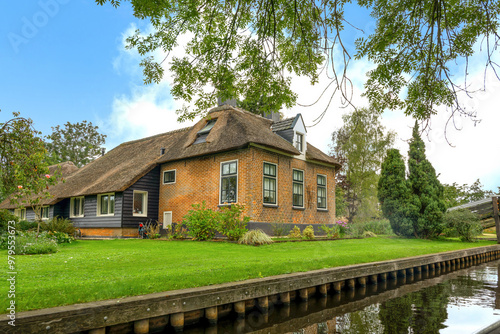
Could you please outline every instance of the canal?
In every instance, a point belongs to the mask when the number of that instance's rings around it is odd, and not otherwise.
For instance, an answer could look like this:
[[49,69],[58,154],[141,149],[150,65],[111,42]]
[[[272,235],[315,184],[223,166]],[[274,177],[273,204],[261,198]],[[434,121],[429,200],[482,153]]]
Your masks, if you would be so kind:
[[[498,281],[500,259],[490,262],[459,268],[444,268],[416,273],[411,276],[399,277],[353,289],[345,287],[339,292],[330,291],[324,296],[316,295],[305,301],[297,298],[288,305],[270,301],[267,312],[260,311],[257,307],[247,313],[244,318],[238,318],[236,314],[231,313],[214,326],[204,321],[183,328],[185,334],[257,333],[381,333],[476,333],[495,323],[500,321],[500,291]],[[163,333],[175,333],[174,329],[168,325]],[[500,333],[499,329],[491,331],[483,331],[483,333]]]

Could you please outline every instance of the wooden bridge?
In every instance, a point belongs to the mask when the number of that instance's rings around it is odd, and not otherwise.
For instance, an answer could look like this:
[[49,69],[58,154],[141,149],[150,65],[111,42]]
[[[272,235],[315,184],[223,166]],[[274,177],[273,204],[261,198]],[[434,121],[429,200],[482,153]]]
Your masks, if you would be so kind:
[[500,244],[500,218],[499,213],[500,207],[498,198],[498,195],[481,200],[472,202],[451,208],[448,210],[468,209],[472,212],[478,214],[481,220],[484,229],[494,227],[496,227],[497,235],[497,240]]

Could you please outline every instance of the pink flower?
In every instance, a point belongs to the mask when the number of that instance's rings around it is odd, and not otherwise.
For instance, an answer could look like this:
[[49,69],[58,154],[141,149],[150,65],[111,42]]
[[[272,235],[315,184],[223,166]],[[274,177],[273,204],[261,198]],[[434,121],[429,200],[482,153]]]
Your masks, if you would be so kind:
[[24,187],[21,185],[16,186],[19,188],[17,189],[22,189]]
[[50,178],[50,175],[49,174],[45,174],[46,179],[47,178]]

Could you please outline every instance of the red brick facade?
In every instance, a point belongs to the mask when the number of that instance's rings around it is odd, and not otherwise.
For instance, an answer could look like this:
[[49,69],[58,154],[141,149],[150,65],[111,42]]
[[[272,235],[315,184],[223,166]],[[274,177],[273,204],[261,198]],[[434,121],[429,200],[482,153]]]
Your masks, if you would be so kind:
[[[161,165],[161,173],[159,219],[163,223],[163,211],[172,211],[172,222],[176,223],[182,221],[183,216],[190,210],[193,203],[200,203],[205,200],[208,208],[216,209],[220,204],[220,185],[221,163],[233,160],[238,160],[237,195],[237,203],[245,206],[245,214],[249,216],[253,222],[278,222],[298,224],[333,223],[335,218],[335,171],[334,167],[309,162],[255,147],[250,147],[245,149],[167,163]],[[263,166],[264,162],[277,164],[277,205],[273,207],[263,205]],[[292,177],[293,169],[304,170],[304,209],[292,208]],[[317,174],[325,175],[327,179],[327,210],[321,210],[317,208]],[[163,184],[163,171],[176,170],[176,183]]]

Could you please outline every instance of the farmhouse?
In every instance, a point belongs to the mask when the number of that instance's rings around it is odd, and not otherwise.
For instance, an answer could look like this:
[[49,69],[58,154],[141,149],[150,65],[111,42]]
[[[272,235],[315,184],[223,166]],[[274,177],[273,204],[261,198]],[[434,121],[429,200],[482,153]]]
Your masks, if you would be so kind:
[[[82,236],[102,236],[125,237],[137,236],[139,224],[148,220],[159,221],[164,227],[182,221],[183,216],[191,209],[191,204],[205,201],[208,207],[213,209],[234,203],[244,205],[244,213],[251,218],[250,227],[265,224],[283,222],[298,224],[332,223],[335,218],[335,171],[340,166],[338,162],[307,142],[307,132],[301,115],[283,120],[265,118],[227,104],[211,109],[206,117],[193,126],[138,140],[124,143],[87,165],[64,176],[65,182],[57,184],[50,191],[53,196],[44,203],[43,219],[49,219],[54,216],[69,217],[82,232]],[[22,218],[34,220],[34,213],[28,208],[14,212]],[[15,209],[7,200],[0,204],[0,208]]]

